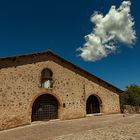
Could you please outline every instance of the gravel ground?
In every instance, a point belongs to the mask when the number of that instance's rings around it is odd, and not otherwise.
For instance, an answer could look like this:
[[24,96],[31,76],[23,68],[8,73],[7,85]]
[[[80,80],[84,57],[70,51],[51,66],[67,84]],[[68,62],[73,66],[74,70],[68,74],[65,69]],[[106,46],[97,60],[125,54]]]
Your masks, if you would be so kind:
[[140,122],[135,122],[137,123],[125,124],[120,124],[115,125],[115,124],[108,127],[98,129],[94,130],[89,130],[81,132],[71,134],[63,136],[61,136],[51,139],[54,140],[140,140]]
[[12,129],[1,131],[0,132],[0,140],[140,140],[140,114],[124,114],[126,115],[120,114],[111,114],[113,115],[93,116],[79,119],[60,121],[60,120],[45,122],[37,122],[30,124],[32,125],[23,126]]

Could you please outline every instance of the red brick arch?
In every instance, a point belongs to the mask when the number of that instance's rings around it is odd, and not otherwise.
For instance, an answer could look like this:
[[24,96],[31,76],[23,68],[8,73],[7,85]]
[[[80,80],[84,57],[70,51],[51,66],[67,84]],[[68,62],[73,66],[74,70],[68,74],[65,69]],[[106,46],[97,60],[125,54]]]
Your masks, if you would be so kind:
[[61,109],[62,111],[62,106],[63,106],[61,101],[59,97],[54,93],[52,93],[52,91],[45,89],[44,89],[39,92],[35,94],[34,95],[30,104],[29,109],[29,113],[30,121],[31,123],[32,109],[33,105],[37,98],[40,96],[45,94],[53,96],[57,101],[58,103],[58,118],[61,119],[61,111],[62,113]]
[[99,101],[100,104],[102,104],[102,100],[100,96],[96,94],[93,93],[93,94],[88,95],[86,99],[86,102],[88,98],[93,95],[96,96]]
[[91,94],[86,97],[85,107],[85,111],[86,109],[87,99],[88,101],[89,97],[93,95],[94,96],[98,99],[100,107],[100,113],[103,113],[103,104],[102,100],[100,96],[96,94]]

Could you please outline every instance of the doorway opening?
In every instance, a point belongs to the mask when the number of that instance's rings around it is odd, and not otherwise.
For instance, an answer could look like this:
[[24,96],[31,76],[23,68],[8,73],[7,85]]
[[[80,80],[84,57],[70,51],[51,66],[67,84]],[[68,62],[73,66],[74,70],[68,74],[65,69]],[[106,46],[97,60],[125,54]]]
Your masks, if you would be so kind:
[[41,121],[46,120],[57,119],[58,117],[58,110],[59,104],[56,98],[53,96],[49,94],[44,94],[40,96],[34,101],[32,108],[32,121]]
[[98,98],[94,95],[92,95],[88,97],[86,104],[86,113],[89,114],[100,113],[100,102]]

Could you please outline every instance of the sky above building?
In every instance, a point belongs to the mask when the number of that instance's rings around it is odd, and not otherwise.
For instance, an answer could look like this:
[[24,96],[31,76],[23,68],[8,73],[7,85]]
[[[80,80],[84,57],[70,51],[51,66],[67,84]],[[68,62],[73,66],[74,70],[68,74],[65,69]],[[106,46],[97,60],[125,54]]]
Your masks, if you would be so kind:
[[[131,0],[131,5],[127,4],[121,10],[123,0],[97,0],[99,1],[91,0],[61,0],[57,1],[51,0],[8,0],[0,1],[0,57],[5,57],[26,54],[44,51],[49,49],[66,59],[95,75],[118,87],[122,89],[131,84],[135,84],[140,85],[140,41],[139,37],[140,21],[139,15],[140,11],[140,0]],[[86,39],[87,34],[91,39]],[[80,52],[79,48],[84,48]],[[128,12],[128,8],[130,8],[129,14]],[[121,14],[125,13],[123,17]],[[110,10],[111,6],[113,10]],[[116,16],[110,16],[112,15],[118,15]],[[115,8],[112,7],[114,4]]]

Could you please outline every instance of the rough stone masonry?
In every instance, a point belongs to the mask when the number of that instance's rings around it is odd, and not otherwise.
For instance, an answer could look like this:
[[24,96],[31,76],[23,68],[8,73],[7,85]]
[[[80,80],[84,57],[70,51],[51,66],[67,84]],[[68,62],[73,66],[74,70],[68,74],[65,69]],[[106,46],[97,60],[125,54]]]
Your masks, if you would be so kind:
[[[33,121],[41,121],[53,119],[61,119],[61,120],[77,118],[85,117],[87,114],[100,113],[108,114],[113,113],[119,113],[120,111],[119,95],[118,94],[121,90],[101,79],[89,73],[75,65],[65,60],[59,56],[50,51],[39,53],[31,54],[0,59],[0,130],[2,130],[22,125],[29,124]],[[44,70],[44,74],[42,73]]]

